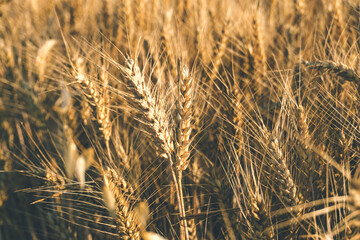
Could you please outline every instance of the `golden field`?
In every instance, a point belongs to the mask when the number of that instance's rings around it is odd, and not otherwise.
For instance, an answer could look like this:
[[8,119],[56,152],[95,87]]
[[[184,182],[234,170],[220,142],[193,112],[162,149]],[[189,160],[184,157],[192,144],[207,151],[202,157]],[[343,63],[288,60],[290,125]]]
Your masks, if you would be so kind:
[[1,0],[0,5],[0,239],[124,239],[128,240],[195,239],[360,239],[360,174],[359,161],[360,139],[360,52],[360,2],[355,0],[257,0],[45,0]]

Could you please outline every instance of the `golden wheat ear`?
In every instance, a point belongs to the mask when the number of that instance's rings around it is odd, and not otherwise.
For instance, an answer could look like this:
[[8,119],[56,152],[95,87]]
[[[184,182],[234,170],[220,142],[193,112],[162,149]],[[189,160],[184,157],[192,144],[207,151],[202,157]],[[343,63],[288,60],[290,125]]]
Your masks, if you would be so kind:
[[164,117],[158,108],[150,89],[145,81],[145,77],[142,73],[137,63],[130,59],[127,62],[127,67],[125,70],[127,81],[128,89],[136,96],[128,100],[133,102],[140,112],[143,118],[142,120],[145,124],[145,126],[149,132],[154,138],[154,142],[160,156],[168,160],[172,163],[173,161],[171,156],[172,156],[174,149],[169,131]]
[[116,218],[117,228],[120,239],[126,240],[130,239],[137,240],[141,240],[141,233],[138,220],[134,212],[131,208],[130,200],[127,194],[132,194],[134,190],[131,187],[126,181],[126,180],[117,174],[116,172],[111,169],[106,169],[103,173],[104,182],[103,193],[105,204],[108,208],[111,214]]
[[302,63],[310,69],[313,69],[320,72],[328,72],[333,74],[336,76],[340,77],[341,80],[355,82],[356,84],[360,84],[360,76],[356,69],[350,67],[342,63],[338,63],[330,61],[309,61],[303,60]]
[[192,105],[193,91],[193,79],[190,75],[188,67],[184,65],[183,71],[180,77],[179,84],[179,92],[178,111],[178,115],[177,119],[178,123],[178,131],[177,133],[178,139],[176,144],[177,148],[177,167],[178,171],[182,171],[186,170],[189,164],[191,151],[191,136],[193,128],[192,125],[193,115],[192,111],[193,107]]

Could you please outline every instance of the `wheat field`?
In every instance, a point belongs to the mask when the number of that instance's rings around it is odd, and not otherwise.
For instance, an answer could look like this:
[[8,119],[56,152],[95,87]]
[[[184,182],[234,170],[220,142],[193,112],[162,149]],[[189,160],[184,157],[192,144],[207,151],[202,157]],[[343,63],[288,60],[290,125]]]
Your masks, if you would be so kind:
[[178,239],[183,240],[212,239],[360,239],[360,169],[359,165],[360,137],[360,0],[354,0],[31,0],[0,0],[0,240],[21,239],[98,239],[149,240]]

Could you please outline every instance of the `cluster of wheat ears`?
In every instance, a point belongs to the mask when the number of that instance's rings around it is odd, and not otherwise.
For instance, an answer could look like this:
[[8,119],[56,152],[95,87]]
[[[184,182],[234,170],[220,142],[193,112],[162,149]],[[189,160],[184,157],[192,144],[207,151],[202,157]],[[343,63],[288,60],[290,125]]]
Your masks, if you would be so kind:
[[109,0],[1,0],[0,5],[0,239],[124,239],[128,240],[197,239],[360,239],[360,172],[359,161],[360,141],[360,0]]

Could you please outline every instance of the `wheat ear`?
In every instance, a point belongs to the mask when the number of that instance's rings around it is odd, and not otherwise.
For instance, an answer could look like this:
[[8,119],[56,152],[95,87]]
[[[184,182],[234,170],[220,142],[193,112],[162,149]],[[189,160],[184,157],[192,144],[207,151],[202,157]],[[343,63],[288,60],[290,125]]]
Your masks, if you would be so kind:
[[112,195],[115,206],[116,221],[118,225],[118,232],[120,239],[125,240],[140,240],[141,233],[140,232],[139,225],[135,216],[134,212],[130,209],[130,205],[129,198],[125,196],[125,193],[132,193],[133,189],[129,186],[123,178],[119,179],[118,175],[112,171],[108,169],[103,172],[104,182],[104,193],[110,192]]
[[332,12],[334,20],[335,29],[334,30],[334,37],[339,37],[339,40],[341,44],[345,44],[345,40],[343,32],[346,27],[344,22],[343,5],[342,0],[333,0],[333,5]]
[[132,11],[132,1],[130,0],[120,0],[118,3],[117,11],[117,15],[120,17],[121,21],[119,24],[117,29],[115,43],[116,41],[117,46],[121,46],[127,39],[129,43],[133,43],[134,24],[134,17]]
[[97,115],[98,121],[101,126],[100,130],[102,131],[105,141],[108,146],[111,134],[110,109],[109,106],[110,101],[109,92],[109,89],[108,91],[109,85],[108,74],[105,69],[104,66],[101,70],[100,79],[101,80],[103,85],[102,88],[103,88],[101,92],[102,92],[99,102],[97,106]]
[[280,191],[282,196],[283,194],[285,202],[290,206],[292,206],[296,205],[300,202],[299,198],[297,194],[297,188],[294,181],[290,171],[285,160],[285,157],[282,152],[280,148],[279,143],[277,138],[274,138],[270,143],[270,149],[274,158],[272,162],[278,171],[278,175],[282,178],[278,179],[281,187]]
[[[182,173],[189,166],[191,149],[190,151],[191,141],[190,137],[193,128],[192,125],[192,95],[193,91],[192,82],[192,78],[189,74],[189,69],[184,65],[183,71],[179,79],[179,89],[178,112],[178,118],[177,116],[178,123],[177,140],[176,145],[177,149],[176,158],[176,166],[178,177],[179,190],[180,190],[181,203],[184,204],[183,196],[182,181]],[[188,224],[187,226],[185,215],[183,215],[183,223],[184,231],[188,239]],[[185,206],[182,207],[185,208]]]
[[[271,163],[274,168],[277,172],[277,177],[275,179],[279,184],[280,195],[285,204],[290,207],[299,205],[302,201],[302,196],[297,187],[293,177],[288,166],[286,159],[280,147],[278,137],[274,136],[270,139],[269,146]],[[291,225],[291,236],[295,233],[297,225],[295,221]],[[297,216],[301,215],[302,208],[297,212]]]
[[346,81],[352,81],[356,83],[356,84],[360,84],[360,76],[358,72],[354,69],[341,63],[338,63],[330,61],[314,61],[310,62],[310,61],[303,60],[302,63],[304,65],[311,69],[313,69],[319,71],[328,71],[333,74],[341,78]]
[[304,141],[306,146],[309,144],[311,138],[310,136],[308,124],[307,117],[307,115],[303,106],[301,105],[300,104],[298,108],[299,112],[299,123],[300,133],[302,137],[303,141]]
[[160,48],[162,56],[162,61],[164,65],[168,64],[169,69],[172,76],[176,76],[175,69],[176,71],[175,66],[176,66],[174,53],[173,54],[171,42],[174,33],[172,27],[172,21],[173,14],[174,14],[172,10],[170,10],[166,12],[164,19],[164,24],[161,31],[160,44],[161,48]]
[[137,0],[136,3],[136,24],[138,28],[140,31],[144,31],[146,26],[146,6],[148,1],[146,0]]
[[300,27],[302,19],[303,19],[303,15],[305,14],[306,8],[306,2],[303,0],[294,0],[295,8],[295,13],[294,24]]
[[263,86],[264,76],[266,75],[267,65],[266,60],[266,56],[264,44],[264,36],[261,18],[259,13],[258,13],[254,15],[252,27],[253,29],[252,39],[253,45],[252,54],[254,61],[254,69],[255,71],[254,76],[254,80],[257,85],[257,89],[259,95],[263,92]]
[[43,46],[38,50],[37,56],[35,62],[37,65],[39,78],[39,82],[42,82],[44,79],[44,75],[47,68],[48,67],[49,57],[51,51],[55,46],[57,42],[55,39],[49,39],[51,40],[47,40]]
[[155,144],[160,156],[164,158],[169,160],[172,165],[172,160],[171,156],[174,150],[174,147],[171,140],[170,134],[163,118],[156,107],[155,100],[150,93],[151,92],[148,88],[145,82],[145,78],[137,64],[133,60],[129,59],[127,62],[127,67],[125,70],[129,90],[134,94],[134,98],[131,99],[137,106],[141,112],[145,124],[147,128],[151,135],[155,137]]
[[159,113],[154,100],[151,95],[149,90],[146,85],[144,77],[138,66],[133,60],[129,59],[127,62],[128,66],[125,70],[129,89],[134,93],[135,97],[133,100],[142,112],[144,122],[148,128],[149,133],[155,138],[154,142],[161,157],[169,161],[172,178],[174,182],[176,191],[180,214],[182,221],[182,227],[181,238],[187,240],[189,239],[186,222],[182,190],[179,184],[178,177],[174,168],[174,162],[172,156],[174,152],[174,147],[172,143],[171,137],[168,131],[168,128],[163,118]]
[[[272,228],[271,227],[269,228],[269,215],[268,211],[266,207],[265,200],[259,195],[261,194],[256,194],[251,197],[251,212],[252,222],[254,226],[255,229],[253,238],[256,239],[262,238],[269,239],[274,239],[274,232]],[[269,229],[266,233],[265,229]]]
[[229,37],[229,31],[230,21],[226,20],[221,31],[220,39],[221,40],[217,42],[215,47],[213,51],[212,63],[211,63],[209,79],[210,83],[211,84],[217,76],[219,71],[220,66],[222,62],[223,57],[226,52],[226,49]]
[[183,69],[182,75],[179,79],[179,90],[178,113],[178,133],[177,139],[178,137],[177,146],[177,168],[179,172],[186,170],[189,164],[190,150],[191,141],[190,137],[193,129],[192,124],[192,119],[193,115],[192,110],[192,97],[193,91],[192,82],[192,78],[189,74],[189,70],[186,65]]
[[235,135],[236,151],[238,156],[241,156],[244,145],[243,127],[244,121],[244,115],[243,113],[244,109],[241,101],[242,97],[237,87],[235,87],[234,90],[234,96],[232,97],[233,105],[234,103],[233,110],[233,122],[235,129]]
[[[88,102],[96,108],[96,114],[97,120],[100,125],[100,130],[103,134],[107,146],[108,146],[111,134],[110,109],[109,106],[110,101],[109,90],[109,83],[108,74],[104,65],[101,69],[100,80],[102,83],[102,88],[93,80],[86,76],[85,69],[85,64],[83,58],[78,58],[75,62],[75,78],[80,85],[83,90],[84,90],[85,94],[90,101]],[[90,92],[87,95],[86,91]]]
[[[228,213],[226,210],[226,206],[223,199],[224,199],[224,185],[223,185],[221,180],[219,179],[215,179],[215,181],[212,179],[207,179],[213,187],[215,194],[216,192],[217,197],[217,201],[222,218],[224,222],[224,225],[226,229],[228,236],[229,239],[234,240],[236,239],[236,235],[233,229],[229,214]],[[219,176],[214,176],[217,177]]]

